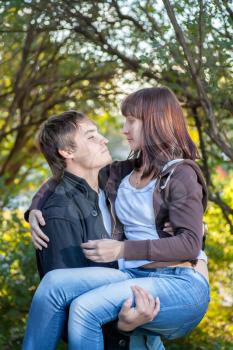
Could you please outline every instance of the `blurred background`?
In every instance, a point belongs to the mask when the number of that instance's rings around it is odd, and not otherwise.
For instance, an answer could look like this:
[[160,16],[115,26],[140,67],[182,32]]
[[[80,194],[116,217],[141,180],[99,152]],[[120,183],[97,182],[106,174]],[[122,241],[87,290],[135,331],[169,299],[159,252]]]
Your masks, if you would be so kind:
[[23,218],[23,213],[29,204],[32,196],[43,181],[50,176],[50,171],[35,145],[35,136],[39,125],[51,115],[72,109],[84,112],[99,124],[100,130],[110,139],[110,146],[114,159],[125,159],[128,154],[127,146],[121,134],[122,119],[119,109],[120,102],[129,93],[141,87],[166,85],[176,93],[183,107],[192,137],[199,148],[201,156],[199,163],[205,176],[209,191],[209,204],[205,219],[209,229],[206,245],[209,262],[211,289],[211,301],[207,315],[194,332],[179,341],[167,343],[167,350],[233,350],[233,195],[233,78],[232,52],[233,18],[233,2],[225,0],[124,0],[89,1],[63,0],[12,0],[0,2],[0,350],[20,349],[27,315],[32,297],[38,283],[34,251],[30,239],[29,227]]

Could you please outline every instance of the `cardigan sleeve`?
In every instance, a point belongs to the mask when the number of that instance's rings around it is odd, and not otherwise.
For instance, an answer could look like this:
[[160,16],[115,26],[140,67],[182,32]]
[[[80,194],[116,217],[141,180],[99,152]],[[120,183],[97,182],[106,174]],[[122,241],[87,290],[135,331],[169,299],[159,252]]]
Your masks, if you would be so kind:
[[24,218],[28,223],[29,219],[29,215],[31,210],[36,209],[40,210],[42,207],[45,201],[53,194],[56,187],[58,183],[58,181],[52,178],[51,178],[44,183],[43,183],[39,190],[36,193],[32,199],[32,201],[30,206],[25,212],[24,214]]

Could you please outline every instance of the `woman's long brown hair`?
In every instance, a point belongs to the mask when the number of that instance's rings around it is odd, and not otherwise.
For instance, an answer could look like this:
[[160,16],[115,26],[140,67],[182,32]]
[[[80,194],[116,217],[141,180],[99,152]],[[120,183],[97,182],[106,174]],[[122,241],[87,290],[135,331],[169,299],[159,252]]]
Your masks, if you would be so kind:
[[155,87],[151,88],[145,88],[137,91],[127,96],[123,102],[121,108],[122,113],[125,117],[132,116],[143,121],[143,128],[142,149],[135,152],[132,152],[130,156],[137,159],[136,170],[143,164],[143,177],[153,174],[153,177],[158,176],[165,164],[169,161],[178,158],[190,159],[195,160],[198,156],[198,151],[188,132],[186,123],[183,112],[178,100],[173,92],[169,89],[165,87]]

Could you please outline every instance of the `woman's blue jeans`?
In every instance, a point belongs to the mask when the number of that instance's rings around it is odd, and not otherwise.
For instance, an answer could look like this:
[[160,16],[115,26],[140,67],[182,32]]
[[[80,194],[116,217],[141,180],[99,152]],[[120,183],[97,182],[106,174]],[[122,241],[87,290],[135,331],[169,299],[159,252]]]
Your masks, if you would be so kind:
[[66,308],[70,306],[68,328],[69,350],[103,350],[103,344],[102,325],[112,320],[116,319],[123,303],[129,297],[133,298],[131,286],[137,285],[147,290],[154,296],[160,298],[161,308],[159,313],[154,320],[137,329],[134,334],[143,334],[163,336],[168,339],[174,339],[182,336],[193,329],[203,317],[207,309],[209,301],[209,286],[207,280],[200,274],[191,268],[178,267],[172,268],[160,268],[152,270],[145,270],[140,268],[121,271],[115,269],[97,267],[61,269],[48,272],[41,282],[33,298],[23,345],[23,350],[46,350],[55,349],[60,339],[64,324]]

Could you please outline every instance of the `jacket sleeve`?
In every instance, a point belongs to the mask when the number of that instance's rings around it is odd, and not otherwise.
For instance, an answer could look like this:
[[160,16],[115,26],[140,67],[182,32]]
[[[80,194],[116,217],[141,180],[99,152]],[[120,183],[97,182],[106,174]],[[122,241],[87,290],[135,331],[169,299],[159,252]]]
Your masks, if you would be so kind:
[[202,247],[202,239],[203,235],[202,230],[203,213],[202,196],[203,198],[202,186],[198,181],[196,173],[190,166],[178,167],[170,181],[168,204],[169,219],[174,231],[174,236],[163,238],[156,240],[132,241],[125,241],[125,247],[124,258],[127,260],[137,260],[146,259],[152,261],[158,261],[163,262],[192,260],[196,259]]
[[32,200],[30,207],[25,211],[24,216],[24,218],[28,223],[29,219],[29,215],[31,210],[36,209],[41,209],[44,203],[53,193],[58,183],[55,179],[51,178],[44,183],[43,184],[33,197]]
[[85,240],[82,226],[80,221],[77,217],[74,224],[72,221],[67,220],[63,217],[54,217],[50,218],[45,216],[46,220],[46,224],[43,228],[44,233],[48,236],[50,240],[48,244],[48,248],[44,248],[36,251],[37,259],[37,265],[39,273],[41,278],[49,271],[54,269],[65,268],[82,267],[87,266],[87,261],[81,249],[80,244]]

